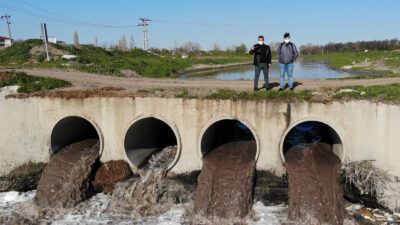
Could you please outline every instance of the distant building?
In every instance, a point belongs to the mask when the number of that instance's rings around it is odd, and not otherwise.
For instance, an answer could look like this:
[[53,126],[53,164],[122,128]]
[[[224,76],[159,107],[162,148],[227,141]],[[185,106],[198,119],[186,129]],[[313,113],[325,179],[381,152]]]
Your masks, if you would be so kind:
[[[57,44],[57,38],[54,36],[49,37],[51,36],[48,37],[48,42],[51,43]],[[42,36],[39,38],[43,40],[43,37]]]
[[6,37],[0,36],[0,49],[6,48],[11,46],[12,44],[12,39]]

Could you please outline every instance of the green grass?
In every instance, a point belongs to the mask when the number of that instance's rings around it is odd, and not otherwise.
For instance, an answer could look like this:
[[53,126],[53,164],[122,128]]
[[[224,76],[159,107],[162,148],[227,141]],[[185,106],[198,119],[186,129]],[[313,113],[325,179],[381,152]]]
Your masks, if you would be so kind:
[[301,91],[302,92],[282,91],[278,91],[272,90],[268,91],[248,92],[238,92],[233,90],[225,89],[220,89],[215,92],[211,93],[210,94],[206,96],[206,98],[211,99],[234,99],[232,100],[241,99],[247,100],[270,99],[278,99],[282,100],[295,99],[302,99],[307,100],[311,99],[313,93],[309,90]]
[[[400,101],[400,85],[399,83],[397,84],[388,85],[380,86],[372,86],[368,87],[358,86],[353,86],[343,87],[337,90],[338,93],[341,89],[351,89],[357,91],[355,92],[351,92],[339,93],[333,96],[334,98],[339,99],[351,98],[352,99],[373,99],[391,101]],[[365,93],[366,94],[361,94],[361,93]]]
[[61,80],[52,78],[44,78],[27,75],[26,73],[22,72],[10,72],[10,76],[9,79],[3,80],[0,79],[0,88],[3,87],[7,86],[16,85],[20,86],[18,90],[18,92],[23,93],[31,93],[44,90],[48,90],[56,88],[67,87],[73,86],[72,85],[72,84],[66,81]]
[[370,51],[368,52],[362,52],[356,53],[350,52],[334,53],[326,55],[319,55],[321,54],[306,56],[301,56],[305,59],[312,60],[312,59],[323,60],[329,60],[328,66],[335,68],[342,68],[343,66],[350,65],[354,62],[362,62],[366,60],[370,61],[374,61],[383,60],[385,65],[394,68],[400,68],[400,51]]
[[[132,70],[145,77],[173,77],[177,75],[182,71],[196,64],[200,64],[217,65],[234,63],[249,62],[252,56],[248,54],[202,52],[194,54],[190,54],[188,59],[182,59],[180,54],[176,55],[163,54],[162,56],[149,53],[140,49],[135,49],[127,51],[123,51],[115,49],[109,50],[102,48],[89,45],[63,45],[50,43],[49,46],[77,56],[77,58],[69,60],[63,59],[57,55],[50,54],[51,60],[50,62],[45,61],[45,53],[29,54],[32,48],[43,44],[41,40],[33,39],[18,43],[10,47],[0,51],[0,66],[5,67],[34,67],[57,68],[72,68],[91,73],[95,73],[113,76],[124,76],[121,70]],[[65,66],[69,61],[75,61],[75,65]]]
[[41,45],[43,43],[41,40],[35,39],[31,39],[33,40],[29,40],[19,43],[15,43],[13,46],[0,50],[0,66],[11,66],[9,65],[17,66],[21,66],[32,58],[32,55],[28,53],[33,47]]

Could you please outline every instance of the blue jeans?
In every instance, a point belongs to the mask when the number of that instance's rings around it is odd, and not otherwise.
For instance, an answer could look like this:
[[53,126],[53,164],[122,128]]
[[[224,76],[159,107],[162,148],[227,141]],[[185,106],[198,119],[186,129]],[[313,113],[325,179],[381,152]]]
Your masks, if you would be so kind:
[[267,64],[265,63],[261,63],[257,66],[255,66],[255,72],[254,85],[254,89],[257,89],[258,87],[258,83],[261,71],[263,71],[264,79],[265,83],[264,86],[267,90],[269,86],[269,69]]
[[280,70],[280,88],[284,89],[285,85],[285,73],[287,73],[287,75],[289,82],[289,88],[293,88],[293,71],[294,65],[293,63],[287,64],[281,64],[280,62],[279,66]]

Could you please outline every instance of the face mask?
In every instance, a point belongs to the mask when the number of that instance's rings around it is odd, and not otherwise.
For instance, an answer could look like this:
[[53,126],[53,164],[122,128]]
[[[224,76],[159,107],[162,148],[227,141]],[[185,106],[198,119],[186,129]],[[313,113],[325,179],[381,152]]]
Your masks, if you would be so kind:
[[285,39],[284,41],[286,44],[290,42],[290,39]]
[[263,45],[265,43],[262,41],[258,41],[258,43],[259,45]]

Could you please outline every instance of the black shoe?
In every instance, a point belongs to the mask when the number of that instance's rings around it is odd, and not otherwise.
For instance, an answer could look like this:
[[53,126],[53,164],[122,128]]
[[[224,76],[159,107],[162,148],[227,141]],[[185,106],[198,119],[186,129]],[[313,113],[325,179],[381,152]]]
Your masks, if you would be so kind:
[[259,90],[259,88],[254,88],[253,91],[255,92]]
[[270,90],[270,87],[265,87],[266,91]]
[[290,88],[290,91],[294,91],[294,88]]
[[284,89],[283,88],[279,88],[279,91],[283,91]]

